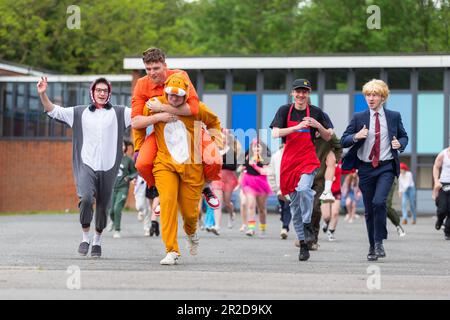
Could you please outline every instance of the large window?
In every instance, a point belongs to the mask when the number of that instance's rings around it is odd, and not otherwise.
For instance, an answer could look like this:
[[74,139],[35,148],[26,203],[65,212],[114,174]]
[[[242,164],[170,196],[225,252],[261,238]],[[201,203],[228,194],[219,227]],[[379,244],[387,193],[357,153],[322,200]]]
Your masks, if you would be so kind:
[[411,69],[387,69],[388,77],[388,83],[390,90],[409,90],[410,88],[410,79]]
[[256,78],[257,74],[256,70],[233,70],[233,91],[237,92],[241,91],[256,91]]
[[417,189],[431,189],[433,186],[433,176],[432,171],[435,158],[436,157],[430,156],[425,156],[421,157],[418,157],[417,174],[416,181]]
[[355,90],[357,91],[361,91],[364,84],[365,84],[373,79],[380,79],[380,70],[378,69],[356,69],[355,72]]
[[443,83],[444,73],[442,69],[436,68],[429,68],[427,69],[420,69],[419,72],[419,90],[422,91],[442,91],[443,89]]
[[331,69],[325,71],[326,85],[326,90],[341,91],[347,91],[348,89],[348,70],[344,69]]
[[224,70],[206,70],[203,72],[204,76],[204,90],[206,91],[210,91],[225,90],[226,75],[226,71]]
[[267,90],[276,90],[285,91],[286,89],[286,75],[287,71],[285,70],[265,70],[264,73],[264,89]]

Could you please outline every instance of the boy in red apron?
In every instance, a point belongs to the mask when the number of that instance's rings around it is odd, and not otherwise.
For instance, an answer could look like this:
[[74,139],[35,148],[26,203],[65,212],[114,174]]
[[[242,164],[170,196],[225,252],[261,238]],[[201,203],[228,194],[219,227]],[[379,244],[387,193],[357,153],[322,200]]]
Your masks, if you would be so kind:
[[297,236],[300,243],[299,261],[305,261],[310,257],[307,242],[314,240],[314,235],[311,224],[311,218],[315,193],[311,188],[320,163],[317,157],[314,144],[315,134],[317,130],[325,141],[329,141],[331,137],[326,120],[321,109],[308,104],[311,88],[310,82],[305,79],[297,79],[293,82],[291,94],[294,99],[294,103],[281,106],[277,112],[270,126],[273,138],[283,138],[286,144],[281,162],[280,175],[280,187],[282,195],[289,195],[291,202],[290,207]]

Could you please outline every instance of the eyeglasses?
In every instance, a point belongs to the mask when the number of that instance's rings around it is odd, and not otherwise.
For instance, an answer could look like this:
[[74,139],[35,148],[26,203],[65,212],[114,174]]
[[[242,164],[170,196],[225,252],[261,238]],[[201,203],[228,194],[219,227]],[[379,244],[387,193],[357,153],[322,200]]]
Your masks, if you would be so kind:
[[102,89],[96,88],[95,91],[97,93],[103,93],[108,94],[109,92],[109,90],[107,89]]

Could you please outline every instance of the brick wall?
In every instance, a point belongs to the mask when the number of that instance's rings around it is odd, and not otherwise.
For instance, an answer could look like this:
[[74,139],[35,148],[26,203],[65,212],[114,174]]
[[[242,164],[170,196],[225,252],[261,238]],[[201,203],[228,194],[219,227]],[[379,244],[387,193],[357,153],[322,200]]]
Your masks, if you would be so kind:
[[[75,187],[72,170],[72,141],[31,141],[9,140],[0,140],[0,212],[37,211],[63,211],[67,209],[77,211],[78,200]],[[132,194],[132,187],[130,187],[130,193],[127,204],[128,208],[134,208],[134,198]]]

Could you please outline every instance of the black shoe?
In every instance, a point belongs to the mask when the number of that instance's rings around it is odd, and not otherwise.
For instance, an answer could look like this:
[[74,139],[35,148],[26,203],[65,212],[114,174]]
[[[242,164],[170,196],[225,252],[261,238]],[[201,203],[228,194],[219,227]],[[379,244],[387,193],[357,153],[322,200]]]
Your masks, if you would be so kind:
[[308,246],[306,243],[302,242],[300,245],[299,260],[300,261],[304,261],[308,260],[310,256]]
[[369,252],[367,256],[367,260],[370,261],[377,261],[378,259],[378,257],[376,253],[375,252],[375,248],[371,246],[369,249]]
[[88,253],[90,244],[86,242],[81,242],[79,246],[78,253],[82,256],[86,256]]
[[445,240],[450,240],[450,235],[445,235]]
[[328,230],[329,223],[328,222],[324,222],[323,226],[322,227],[323,232],[326,233]]
[[101,256],[102,250],[101,251],[101,246],[99,245],[93,245],[91,251],[91,257],[98,258],[102,257]]
[[152,221],[152,224],[150,228],[150,236],[157,235],[155,236],[159,236],[159,223],[156,221]]
[[386,257],[385,251],[382,243],[375,243],[375,253],[379,258],[383,258]]
[[146,188],[146,197],[150,199],[151,200],[152,200],[157,197],[159,197],[159,194],[157,188],[154,186],[153,186],[149,188]]
[[156,220],[155,222],[155,236],[159,236],[160,234],[159,224]]
[[435,228],[436,230],[440,230],[443,224],[444,220],[442,219],[440,219],[438,218],[435,224]]
[[316,240],[315,237],[314,231],[313,231],[311,223],[304,223],[303,226],[304,228],[305,242],[310,243],[308,242],[313,242]]

